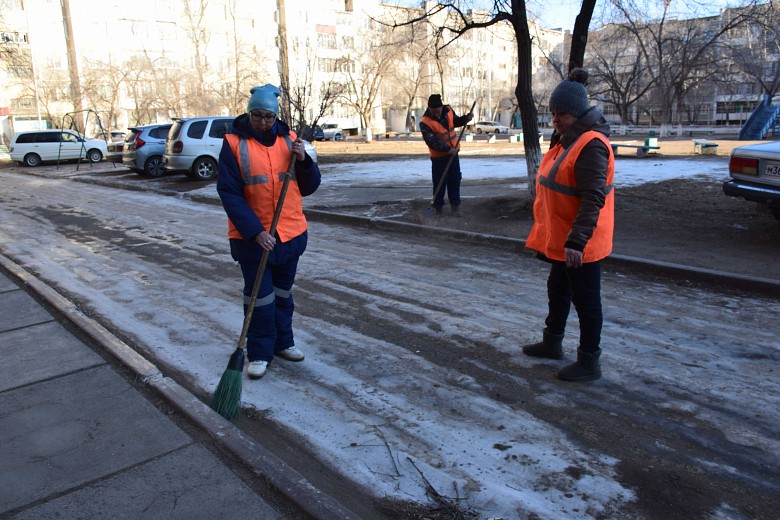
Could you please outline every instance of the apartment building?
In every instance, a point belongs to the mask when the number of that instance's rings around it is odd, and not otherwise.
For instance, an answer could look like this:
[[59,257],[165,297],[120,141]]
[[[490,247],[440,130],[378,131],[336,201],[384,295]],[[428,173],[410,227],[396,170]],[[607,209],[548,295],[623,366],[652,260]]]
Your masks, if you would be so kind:
[[[305,121],[335,122],[355,134],[406,130],[412,115],[419,122],[430,93],[439,93],[459,112],[465,112],[476,99],[477,117],[516,124],[514,93],[517,71],[517,52],[512,29],[507,23],[467,33],[440,52],[435,52],[437,22],[419,27],[392,26],[419,14],[430,2],[414,7],[400,7],[373,0],[281,0],[259,2],[251,0],[137,0],[130,4],[116,0],[0,0],[1,47],[15,50],[16,64],[0,69],[0,132],[7,141],[13,132],[43,126],[76,126],[91,135],[98,132],[98,118],[104,130],[167,121],[172,117],[200,115],[233,115],[243,112],[249,89],[254,85],[288,83],[290,95]],[[561,53],[562,33],[533,26],[547,48],[534,57],[535,68],[549,72],[547,53]],[[485,13],[473,11],[470,16],[485,17]]]

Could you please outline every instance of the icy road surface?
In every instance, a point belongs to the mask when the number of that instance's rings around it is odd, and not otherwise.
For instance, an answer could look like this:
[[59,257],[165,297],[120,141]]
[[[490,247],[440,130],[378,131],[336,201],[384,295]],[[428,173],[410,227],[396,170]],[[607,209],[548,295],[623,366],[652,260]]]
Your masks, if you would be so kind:
[[[243,407],[254,408],[300,438],[312,453],[376,496],[426,502],[424,476],[441,495],[462,498],[461,505],[489,517],[587,518],[598,515],[630,516],[643,481],[634,474],[646,470],[648,482],[688,469],[706,481],[744,484],[763,497],[778,495],[780,321],[780,301],[685,288],[611,272],[604,273],[604,379],[589,385],[566,384],[553,379],[559,363],[529,359],[521,354],[518,345],[538,340],[546,311],[546,265],[532,258],[488,249],[311,223],[309,249],[302,259],[295,288],[297,345],[307,354],[304,363],[274,362],[265,379],[244,383]],[[0,184],[0,251],[72,299],[146,353],[176,367],[208,395],[214,391],[241,329],[241,276],[228,254],[224,212],[217,206],[152,194],[7,173]],[[711,516],[738,509],[726,496],[711,496]],[[571,360],[577,332],[574,318],[564,345]]]

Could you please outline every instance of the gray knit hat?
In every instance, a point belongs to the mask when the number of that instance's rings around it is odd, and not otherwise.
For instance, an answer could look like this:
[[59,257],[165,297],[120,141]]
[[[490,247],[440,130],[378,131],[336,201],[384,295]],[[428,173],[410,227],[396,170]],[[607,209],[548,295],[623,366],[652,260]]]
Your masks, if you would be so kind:
[[589,102],[585,85],[587,82],[588,73],[583,69],[573,69],[570,74],[569,78],[559,83],[550,96],[549,105],[550,112],[554,110],[567,113],[578,118],[585,114],[589,108]]

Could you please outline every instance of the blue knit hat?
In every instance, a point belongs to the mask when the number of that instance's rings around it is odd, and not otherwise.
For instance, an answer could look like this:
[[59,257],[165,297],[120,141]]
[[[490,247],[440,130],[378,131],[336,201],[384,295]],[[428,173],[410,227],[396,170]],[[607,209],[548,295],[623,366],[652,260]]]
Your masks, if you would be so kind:
[[550,96],[549,105],[550,112],[557,111],[567,113],[577,118],[579,118],[587,112],[589,108],[589,104],[587,92],[584,84],[587,82],[587,72],[583,69],[574,69],[569,76],[569,78],[559,83]]
[[251,112],[253,110],[264,110],[272,113],[278,116],[279,110],[279,104],[277,99],[280,95],[280,90],[275,86],[271,84],[265,84],[267,85],[253,87],[250,91],[250,96],[247,107],[247,112]]

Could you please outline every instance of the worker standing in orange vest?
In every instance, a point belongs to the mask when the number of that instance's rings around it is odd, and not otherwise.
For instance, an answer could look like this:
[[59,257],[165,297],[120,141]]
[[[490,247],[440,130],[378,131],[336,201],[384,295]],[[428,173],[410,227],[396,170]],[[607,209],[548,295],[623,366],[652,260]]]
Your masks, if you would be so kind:
[[[429,97],[428,108],[421,119],[419,125],[422,136],[429,149],[432,165],[432,179],[435,198],[432,205],[437,215],[441,215],[446,191],[453,215],[458,215],[461,201],[460,194],[461,173],[458,155],[459,149],[459,140],[453,128],[464,126],[473,119],[473,114],[469,113],[463,116],[457,116],[449,105],[444,105],[440,94],[434,94]],[[446,178],[444,188],[435,193],[439,183],[446,172]],[[448,160],[452,156],[452,163]]]
[[536,181],[536,198],[534,204],[534,223],[525,246],[535,251],[538,257],[551,264],[547,285],[548,309],[542,341],[522,347],[523,352],[529,356],[555,359],[563,359],[562,342],[572,302],[579,317],[580,337],[576,362],[562,368],[556,373],[559,379],[567,381],[589,381],[601,378],[600,349],[602,322],[600,261],[611,253],[614,223],[614,155],[608,139],[609,127],[599,110],[590,108],[586,91],[587,73],[584,69],[574,69],[567,80],[562,81],[551,94],[549,106],[555,131],[539,169]]
[[[278,116],[280,91],[276,86],[269,84],[251,89],[246,112],[234,119],[231,129],[224,139],[219,162],[217,190],[228,218],[228,235],[232,257],[240,266],[244,281],[244,310],[245,314],[264,251],[270,251],[247,332],[248,377],[255,380],[263,376],[274,356],[293,361],[302,361],[305,355],[294,343],[292,324],[294,307],[292,289],[300,257],[306,249],[308,237],[307,224],[302,207],[302,198],[315,192],[320,184],[321,176],[317,163],[306,153],[304,143]],[[292,154],[297,158],[274,235],[269,233]]]

